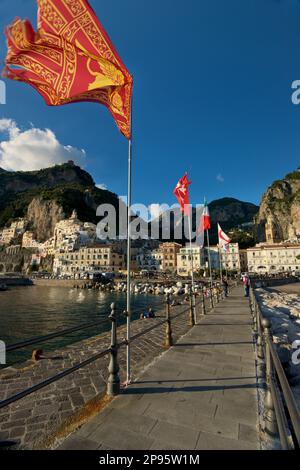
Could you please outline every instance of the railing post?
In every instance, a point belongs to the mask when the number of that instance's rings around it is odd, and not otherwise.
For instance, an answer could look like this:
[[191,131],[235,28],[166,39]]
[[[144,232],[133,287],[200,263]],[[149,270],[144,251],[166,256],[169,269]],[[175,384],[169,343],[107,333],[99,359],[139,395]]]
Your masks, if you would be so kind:
[[173,344],[172,331],[171,323],[170,306],[170,294],[167,294],[166,297],[166,321],[167,319],[166,328],[165,347],[165,348],[169,348],[174,345]]
[[206,315],[206,310],[205,299],[204,290],[202,286],[202,314],[205,315]]
[[255,301],[254,302],[253,319],[253,330],[256,336],[257,336],[258,331],[257,316],[257,305]]
[[190,290],[190,305],[189,322],[190,326],[194,326],[195,325],[194,318],[193,303],[193,299],[192,290]]
[[213,291],[212,285],[210,285],[210,299],[211,309],[215,308],[214,307]]
[[194,290],[194,288],[192,288],[192,298],[193,308],[194,322],[195,326],[197,324],[196,307],[196,294]]
[[224,300],[226,298],[225,293],[225,291],[223,285],[221,284],[219,288],[221,299],[222,300]]
[[266,383],[265,406],[264,418],[265,424],[265,432],[271,436],[278,436],[278,428],[276,418],[276,416],[271,388],[271,384],[273,380],[273,367],[269,341],[272,341],[271,326],[271,322],[267,319],[263,319],[262,324],[264,329],[264,333],[266,356],[265,358],[266,362]]
[[115,310],[115,305],[113,302],[111,305],[111,313],[109,317],[112,323],[111,334],[111,339],[110,358],[109,369],[108,367],[109,374],[107,386],[107,395],[112,396],[117,396],[120,392],[120,388],[119,367],[117,357],[118,353],[117,336],[117,318]]
[[262,332],[262,328],[260,314],[259,306],[257,304],[255,299],[256,311],[256,318],[257,338],[257,355],[259,359],[264,359],[264,352]]

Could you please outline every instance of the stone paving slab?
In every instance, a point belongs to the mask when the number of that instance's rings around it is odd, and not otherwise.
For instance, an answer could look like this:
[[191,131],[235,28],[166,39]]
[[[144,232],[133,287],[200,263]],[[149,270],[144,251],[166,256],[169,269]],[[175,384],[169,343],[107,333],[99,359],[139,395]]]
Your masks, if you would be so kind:
[[241,288],[236,288],[228,299],[224,300],[211,312],[201,319],[200,323],[187,332],[179,341],[148,368],[139,379],[126,389],[107,406],[105,410],[64,441],[59,448],[66,449],[80,447],[94,443],[95,449],[146,450],[243,449],[259,449],[257,386],[254,349],[248,301],[243,297]]

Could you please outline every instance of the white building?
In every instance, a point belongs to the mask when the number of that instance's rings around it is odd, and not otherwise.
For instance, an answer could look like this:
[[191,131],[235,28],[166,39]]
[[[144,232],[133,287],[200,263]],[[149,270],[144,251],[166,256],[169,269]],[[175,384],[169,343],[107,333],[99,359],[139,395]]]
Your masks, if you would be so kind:
[[66,239],[67,239],[77,233],[84,230],[84,225],[77,217],[77,212],[74,210],[70,218],[62,220],[55,225],[54,234],[54,249],[60,249],[60,248],[64,249],[66,243]]
[[27,223],[25,219],[21,218],[12,222],[9,227],[6,227],[0,231],[0,244],[4,245],[9,244],[12,240],[20,235],[25,232],[26,225]]
[[300,244],[293,244],[284,243],[280,244],[265,244],[257,245],[256,247],[247,249],[248,267],[250,273],[273,274],[299,272],[300,270]]
[[203,251],[200,246],[194,245],[192,247],[188,246],[182,247],[177,255],[177,274],[180,276],[187,276],[191,275],[192,267],[194,272],[199,271],[203,265]]
[[22,248],[40,248],[40,244],[36,239],[34,233],[30,231],[26,231],[23,235],[22,240]]
[[137,262],[138,268],[139,270],[156,271],[160,271],[161,266],[161,262],[163,254],[162,253],[157,251],[157,250],[152,251],[150,250],[141,250],[139,254],[137,254]]
[[222,265],[223,269],[227,269],[229,271],[241,271],[241,265],[240,258],[239,247],[238,243],[230,243],[228,246],[226,252],[225,250],[221,250],[221,257]]

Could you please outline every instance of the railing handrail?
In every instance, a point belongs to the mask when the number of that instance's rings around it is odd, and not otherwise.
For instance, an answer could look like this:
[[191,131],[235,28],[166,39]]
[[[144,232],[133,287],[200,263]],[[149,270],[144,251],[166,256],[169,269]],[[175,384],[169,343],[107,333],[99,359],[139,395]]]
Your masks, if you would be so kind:
[[300,414],[296,402],[295,398],[292,391],[281,363],[274,345],[273,342],[268,339],[272,359],[280,385],[289,413],[292,422],[295,434],[297,438],[299,445],[300,443]]
[[101,320],[76,326],[66,329],[57,331],[43,336],[31,338],[27,340],[9,345],[6,347],[6,351],[9,352],[24,348],[35,344],[39,344],[52,339],[63,336],[68,335],[74,332],[100,325],[108,322],[108,318],[104,320]]
[[[281,398],[278,393],[277,387],[279,387],[286,405],[292,428],[297,441],[296,445],[300,446],[300,415],[295,398],[280,360],[272,337],[265,337],[264,345],[269,347],[271,364],[276,373],[276,377],[271,373],[271,378],[270,389],[274,403],[274,407],[276,416],[281,444],[283,449],[289,449],[287,427],[287,418]],[[259,323],[259,331],[263,330],[263,323],[264,317],[256,296],[254,288],[252,286],[252,296],[257,312],[257,320]]]

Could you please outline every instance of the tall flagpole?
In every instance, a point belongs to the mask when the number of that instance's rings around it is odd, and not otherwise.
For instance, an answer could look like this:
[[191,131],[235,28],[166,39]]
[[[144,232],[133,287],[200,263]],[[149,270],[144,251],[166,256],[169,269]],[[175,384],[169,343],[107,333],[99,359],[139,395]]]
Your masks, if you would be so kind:
[[210,279],[211,289],[213,288],[212,269],[211,263],[210,248],[210,243],[209,230],[206,230],[207,238],[207,243],[208,255],[208,259],[210,275]]
[[131,343],[130,345],[131,338],[131,216],[132,194],[132,104],[131,106],[131,137],[129,141],[128,156],[128,186],[127,209],[127,308],[126,306],[127,314],[127,351],[126,355],[127,369],[127,377],[126,382],[128,385],[131,381]]
[[222,272],[223,268],[222,257],[221,248],[219,244],[219,251],[220,267],[220,276],[221,284],[223,279],[223,274]]
[[190,207],[189,218],[189,232],[190,244],[191,262],[191,273],[192,291],[192,300],[193,310],[194,320],[196,324],[195,312],[194,297],[194,264],[193,259],[192,240],[192,227],[191,214],[192,212]]

